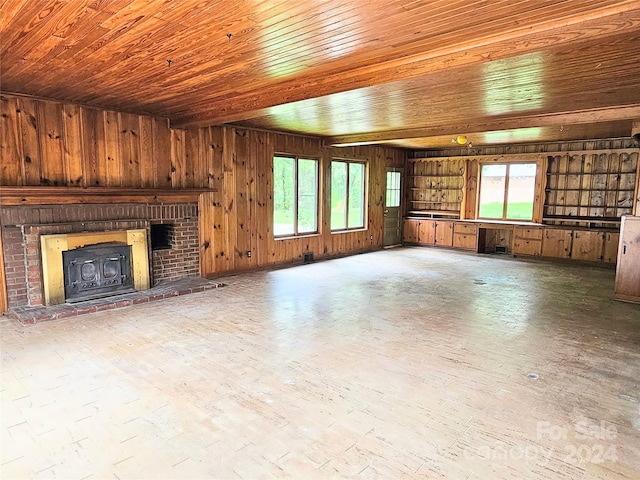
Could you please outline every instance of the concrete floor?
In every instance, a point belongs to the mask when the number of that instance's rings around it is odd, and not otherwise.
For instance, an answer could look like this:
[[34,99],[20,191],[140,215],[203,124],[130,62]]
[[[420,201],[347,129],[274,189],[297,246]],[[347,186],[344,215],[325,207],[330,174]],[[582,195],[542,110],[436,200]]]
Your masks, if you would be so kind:
[[482,479],[640,479],[640,306],[612,301],[614,272],[608,269],[469,254],[429,248],[401,248],[281,270],[226,277],[226,288],[67,319],[26,326],[0,316],[2,424],[0,478],[324,478],[328,477]]

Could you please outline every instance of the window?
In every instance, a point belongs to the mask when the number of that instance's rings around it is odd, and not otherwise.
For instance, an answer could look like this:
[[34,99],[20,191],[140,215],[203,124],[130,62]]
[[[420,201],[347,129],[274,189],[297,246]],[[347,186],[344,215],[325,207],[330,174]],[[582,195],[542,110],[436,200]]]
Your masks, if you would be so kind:
[[274,156],[273,175],[274,195],[273,228],[274,236],[290,236],[317,233],[318,229],[318,161],[313,159],[298,158],[297,156]]
[[481,172],[478,217],[489,219],[532,221],[533,215],[537,167],[536,163],[512,163],[508,164],[488,164],[482,165]]
[[387,171],[386,186],[386,194],[385,207],[400,207],[400,198],[401,194],[400,185],[401,172],[397,171]]
[[331,230],[363,229],[365,225],[365,163],[345,160],[332,160],[331,165]]

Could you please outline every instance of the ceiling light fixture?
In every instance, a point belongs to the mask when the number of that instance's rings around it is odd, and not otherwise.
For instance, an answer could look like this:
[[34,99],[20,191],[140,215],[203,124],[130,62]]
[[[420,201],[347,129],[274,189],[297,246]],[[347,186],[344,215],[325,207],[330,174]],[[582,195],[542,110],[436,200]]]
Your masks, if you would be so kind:
[[452,143],[462,146],[466,145],[468,148],[472,148],[472,144],[468,137],[464,135],[458,135],[458,136],[452,139]]

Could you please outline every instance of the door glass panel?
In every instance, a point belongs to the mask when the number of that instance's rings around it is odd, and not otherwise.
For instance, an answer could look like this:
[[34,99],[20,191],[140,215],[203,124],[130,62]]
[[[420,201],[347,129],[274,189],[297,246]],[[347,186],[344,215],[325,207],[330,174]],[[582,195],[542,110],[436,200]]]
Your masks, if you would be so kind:
[[385,207],[400,207],[400,172],[387,172],[387,179],[386,196]]

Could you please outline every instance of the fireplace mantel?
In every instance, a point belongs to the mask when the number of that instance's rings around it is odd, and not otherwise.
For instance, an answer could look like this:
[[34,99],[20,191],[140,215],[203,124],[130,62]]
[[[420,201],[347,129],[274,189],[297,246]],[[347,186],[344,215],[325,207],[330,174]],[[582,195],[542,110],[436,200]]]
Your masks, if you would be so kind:
[[200,189],[159,189],[149,188],[145,189],[133,188],[98,187],[57,187],[53,186],[41,187],[32,187],[28,186],[14,187],[2,186],[0,190],[0,206],[32,205],[77,204],[106,203],[112,202],[125,203],[197,203],[200,193],[216,191],[215,189],[204,188]]

